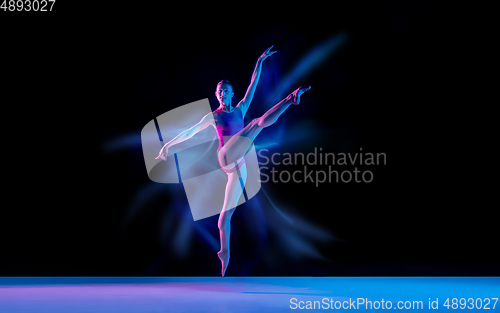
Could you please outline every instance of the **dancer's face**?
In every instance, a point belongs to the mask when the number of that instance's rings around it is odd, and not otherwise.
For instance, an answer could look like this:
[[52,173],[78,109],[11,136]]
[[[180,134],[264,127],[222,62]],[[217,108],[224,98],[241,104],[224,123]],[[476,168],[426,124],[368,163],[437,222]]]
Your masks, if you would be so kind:
[[231,98],[233,97],[234,93],[231,86],[227,84],[223,83],[223,84],[217,86],[216,92],[215,93],[217,98],[221,105],[223,102],[224,104],[229,105],[231,104]]

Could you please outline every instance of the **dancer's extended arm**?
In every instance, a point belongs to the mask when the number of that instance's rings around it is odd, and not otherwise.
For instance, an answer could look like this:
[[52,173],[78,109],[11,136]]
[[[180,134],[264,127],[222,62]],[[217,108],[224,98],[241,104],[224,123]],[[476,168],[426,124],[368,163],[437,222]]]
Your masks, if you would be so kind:
[[263,53],[257,60],[255,66],[251,79],[250,85],[248,87],[245,95],[242,99],[237,106],[241,109],[244,117],[250,105],[254,95],[257,86],[259,81],[262,68],[262,64],[265,59],[272,54],[276,53],[276,51],[270,51],[273,46],[272,46],[267,49]]
[[162,158],[165,161],[168,153],[168,149],[175,144],[182,142],[192,137],[197,133],[202,130],[211,125],[214,126],[215,124],[212,112],[210,112],[202,118],[200,122],[188,129],[182,132],[164,145],[160,151],[159,156],[154,159]]

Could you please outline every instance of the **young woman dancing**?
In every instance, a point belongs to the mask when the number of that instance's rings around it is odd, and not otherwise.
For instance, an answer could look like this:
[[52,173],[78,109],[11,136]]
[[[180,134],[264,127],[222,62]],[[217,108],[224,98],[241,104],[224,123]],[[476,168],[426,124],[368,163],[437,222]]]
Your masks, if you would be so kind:
[[221,167],[227,174],[228,178],[223,205],[218,222],[221,247],[218,256],[222,264],[221,274],[224,276],[227,268],[230,256],[229,244],[230,240],[230,221],[242,192],[247,176],[247,171],[245,163],[245,155],[250,149],[254,140],[263,129],[274,124],[280,115],[291,105],[298,105],[300,101],[300,96],[312,87],[299,87],[285,98],[270,109],[261,117],[254,119],[245,126],[244,117],[252,101],[261,73],[263,61],[277,51],[271,51],[272,45],[258,58],[253,72],[250,84],[243,99],[235,106],[232,105],[233,89],[229,81],[223,80],[218,83],[215,93],[220,105],[216,110],[204,116],[199,123],[184,131],[165,144],[156,159],[160,158],[166,160],[169,148],[173,145],[184,141],[190,138],[200,131],[209,126],[213,126],[217,132],[219,140],[218,155],[218,160]]

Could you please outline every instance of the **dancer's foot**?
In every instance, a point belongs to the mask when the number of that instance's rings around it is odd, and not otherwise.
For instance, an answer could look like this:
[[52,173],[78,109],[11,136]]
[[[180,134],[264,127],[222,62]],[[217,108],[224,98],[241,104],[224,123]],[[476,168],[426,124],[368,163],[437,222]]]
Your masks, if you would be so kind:
[[290,104],[298,105],[300,102],[300,97],[302,94],[312,88],[311,87],[311,86],[301,86],[295,90],[289,95],[287,97],[287,102],[292,103]]
[[222,250],[217,253],[219,258],[220,259],[222,264],[222,268],[221,272],[222,276],[225,276],[225,271],[226,271],[230,256],[228,252],[223,252]]

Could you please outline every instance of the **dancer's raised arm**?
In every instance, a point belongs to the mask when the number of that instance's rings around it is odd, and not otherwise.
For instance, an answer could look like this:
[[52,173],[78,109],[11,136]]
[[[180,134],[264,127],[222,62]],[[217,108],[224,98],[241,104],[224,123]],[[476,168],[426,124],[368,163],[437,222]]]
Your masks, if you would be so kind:
[[250,105],[254,95],[257,86],[259,81],[262,68],[262,64],[265,59],[269,56],[277,52],[278,51],[269,51],[274,47],[272,46],[267,48],[257,60],[255,66],[252,76],[251,81],[248,87],[245,95],[242,100],[238,103],[237,107],[241,107],[242,111],[244,117]]
[[212,112],[210,112],[201,119],[197,124],[186,130],[182,132],[164,145],[160,151],[159,156],[154,159],[162,158],[165,161],[168,153],[168,148],[175,144],[182,142],[192,137],[197,133],[202,130],[211,125],[215,127],[215,123]]

